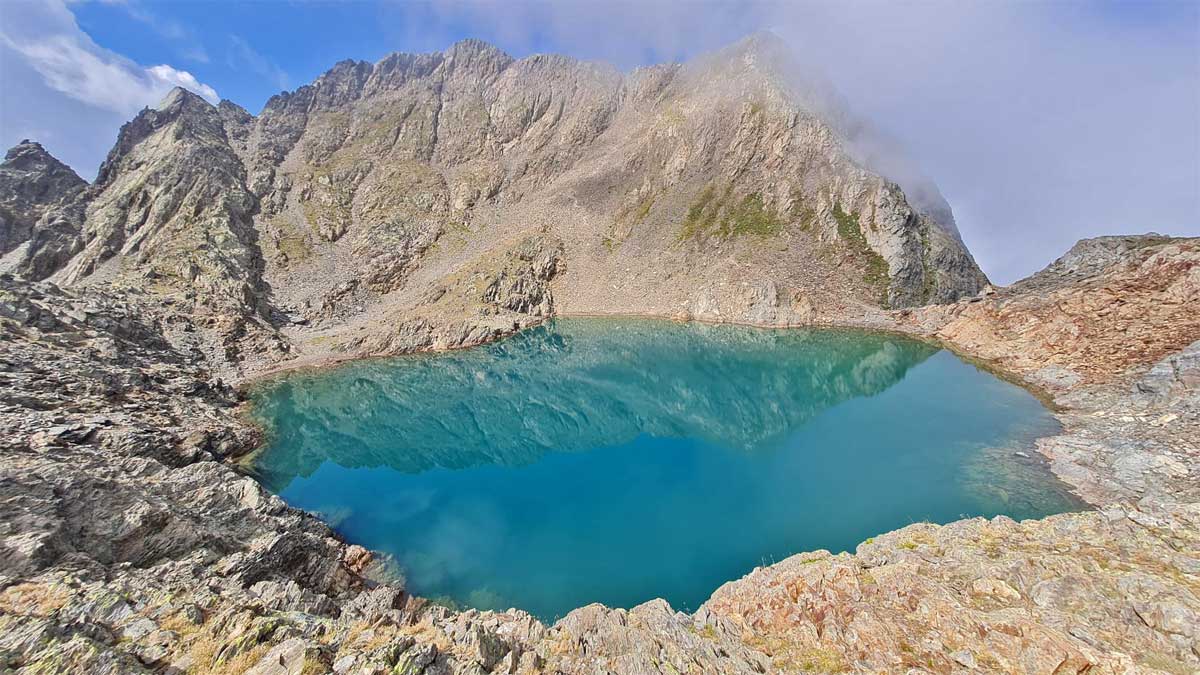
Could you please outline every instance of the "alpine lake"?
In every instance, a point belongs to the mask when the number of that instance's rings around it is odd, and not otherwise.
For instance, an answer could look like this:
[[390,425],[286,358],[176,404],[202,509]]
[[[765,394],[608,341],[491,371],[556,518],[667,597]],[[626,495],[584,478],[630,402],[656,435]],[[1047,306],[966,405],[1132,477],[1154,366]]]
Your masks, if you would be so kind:
[[935,347],[897,335],[834,329],[764,329],[651,320],[559,319],[490,345],[446,353],[358,361],[319,371],[291,373],[264,381],[252,391],[253,414],[267,431],[268,443],[246,469],[291,505],[319,514],[345,539],[384,554],[411,592],[453,606],[486,609],[521,608],[548,622],[593,601],[627,608],[661,596],[677,609],[694,610],[721,584],[795,553],[820,549],[849,552],[868,537],[919,521],[943,523],[970,516],[1033,518],[1086,508],[1055,478],[1031,448],[1035,438],[1056,433],[1059,424],[1034,395]]

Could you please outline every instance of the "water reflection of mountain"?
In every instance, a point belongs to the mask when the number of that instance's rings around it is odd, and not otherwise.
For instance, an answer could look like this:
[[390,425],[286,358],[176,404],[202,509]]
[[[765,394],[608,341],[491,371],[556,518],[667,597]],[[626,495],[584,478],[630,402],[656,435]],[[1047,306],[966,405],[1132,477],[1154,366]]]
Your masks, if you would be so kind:
[[851,398],[876,394],[899,382],[907,370],[932,355],[937,349],[903,337],[852,331],[814,330],[769,330],[634,320],[575,319],[558,321],[488,346],[449,354],[359,362],[326,372],[290,376],[256,393],[256,412],[273,431],[273,444],[256,468],[271,487],[281,490],[295,475],[308,476],[325,460],[349,467],[388,466],[403,472],[417,472],[435,467],[460,468],[492,463],[511,465],[533,462],[548,451],[567,451],[626,442],[640,434],[696,437],[744,451],[762,446],[831,406]]

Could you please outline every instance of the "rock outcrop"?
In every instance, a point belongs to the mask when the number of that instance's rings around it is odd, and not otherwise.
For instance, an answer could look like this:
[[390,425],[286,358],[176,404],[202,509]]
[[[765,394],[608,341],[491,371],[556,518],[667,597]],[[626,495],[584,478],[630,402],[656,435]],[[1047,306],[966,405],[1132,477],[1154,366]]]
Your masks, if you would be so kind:
[[364,331],[361,337],[350,336],[338,349],[366,355],[384,355],[457,348],[491,341],[539,323],[553,315],[554,307],[549,285],[561,266],[562,250],[561,242],[541,235],[531,235],[499,246],[447,278],[441,279],[411,306],[390,311],[381,317],[370,317],[372,323],[385,325],[386,329]]
[[1174,238],[1150,235],[1085,239],[1044,270],[1009,287],[988,292],[957,304],[901,313],[902,328],[931,336],[1043,390],[1054,402],[1069,433],[1037,441],[1040,451],[1051,459],[1053,469],[1083,497],[1094,504],[1147,499],[1193,502],[1200,498],[1200,415],[1195,405],[1196,352],[1200,330],[1200,238]]
[[50,210],[71,202],[87,184],[69,168],[50,155],[40,144],[25,140],[9,150],[0,166],[0,257],[29,240],[38,221]]
[[1122,375],[1131,365],[1154,362],[1187,346],[1200,335],[1200,312],[1194,311],[1200,301],[1200,239],[1181,239],[1152,235],[1109,237],[1083,240],[1044,270],[1009,287],[984,294],[968,303],[927,308],[916,315],[938,337],[1047,387],[1078,382],[1101,383]]
[[42,279],[62,267],[81,247],[79,236],[83,215],[80,202],[87,185],[75,172],[51,156],[37,143],[26,140],[9,150],[0,169],[0,272],[12,271],[34,280]]
[[1187,672],[1197,666],[1195,621],[1200,617],[1200,596],[1172,579],[1178,570],[1195,569],[1199,510],[1193,505],[1142,510],[1117,508],[1018,523],[1006,518],[974,519],[941,526],[918,524],[863,542],[854,554],[832,555],[825,551],[799,554],[723,586],[692,616],[677,614],[659,600],[627,611],[593,606],[574,611],[548,631],[549,665],[563,672],[604,673],[994,672],[999,673],[1086,672]]
[[103,282],[116,286],[146,287],[193,301],[214,310],[247,316],[266,313],[256,235],[250,220],[258,204],[245,188],[245,170],[231,146],[219,110],[194,94],[177,88],[156,109],[146,109],[122,128],[117,143],[101,167],[87,205],[83,250],[52,278],[67,284]]

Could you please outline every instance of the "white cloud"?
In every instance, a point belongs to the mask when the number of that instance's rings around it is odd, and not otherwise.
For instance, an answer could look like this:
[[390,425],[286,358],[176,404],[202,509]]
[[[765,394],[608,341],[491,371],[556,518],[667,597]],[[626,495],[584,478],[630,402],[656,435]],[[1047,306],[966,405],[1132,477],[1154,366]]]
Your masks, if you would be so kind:
[[110,50],[101,47],[79,28],[71,11],[59,0],[44,2],[14,2],[6,4],[3,23],[0,27],[0,41],[40,75],[49,87],[75,100],[100,109],[131,115],[146,106],[156,103],[174,86],[184,87],[214,103],[220,99],[213,88],[198,81],[192,74],[165,64],[144,67]]
[[213,103],[219,102],[219,97],[213,88],[200,82],[189,72],[178,70],[166,64],[149,67],[145,70],[154,83],[153,89],[168,91],[176,86],[179,86],[194,92]]

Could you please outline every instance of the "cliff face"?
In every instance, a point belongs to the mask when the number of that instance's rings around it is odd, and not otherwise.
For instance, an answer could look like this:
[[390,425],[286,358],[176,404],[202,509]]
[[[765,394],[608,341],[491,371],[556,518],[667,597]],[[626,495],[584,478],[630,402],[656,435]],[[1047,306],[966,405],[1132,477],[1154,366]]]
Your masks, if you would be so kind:
[[62,265],[78,251],[78,229],[83,217],[77,204],[87,184],[68,167],[54,158],[37,143],[26,140],[9,150],[0,169],[0,271],[13,270],[33,279],[41,279]]
[[86,182],[65,165],[50,155],[40,144],[26,140],[8,150],[0,169],[0,255],[6,254],[29,239],[37,222],[49,211],[55,207],[69,202],[86,186]]
[[[10,195],[54,192],[58,227],[34,238],[30,211],[5,236],[4,253],[25,242],[21,254],[5,257],[5,268],[35,279],[148,288],[213,317],[231,335],[306,323],[335,334],[339,325],[372,325],[372,337],[325,335],[346,351],[381,348],[397,352],[435,342],[428,331],[408,340],[391,339],[413,312],[429,314],[426,300],[434,289],[458,289],[445,280],[510,254],[532,235],[552,243],[562,261],[546,279],[531,279],[560,312],[638,312],[770,324],[804,323],[888,307],[951,301],[977,292],[986,281],[961,243],[937,188],[920,188],[918,211],[898,186],[860,163],[853,129],[831,93],[804,78],[776,37],[760,35],[686,64],[650,67],[625,75],[608,66],[547,54],[516,60],[481,41],[464,41],[439,54],[393,54],[377,63],[341,62],[310,85],[272,98],[257,118],[228,101],[214,106],[180,89],[126,125],[93,186],[73,182],[51,190],[31,176],[4,181],[0,191]],[[463,334],[488,334],[489,308],[475,307]]]
[[[968,303],[926,308],[914,312],[911,318],[941,338],[1050,389],[1078,383],[1105,383],[1122,374],[1133,364],[1155,362],[1183,348],[1200,337],[1200,238],[1179,238],[1145,235],[1100,237],[1080,241],[1064,255],[1039,273]],[[1141,298],[1141,302],[1125,302],[1130,297]]]
[[[377,64],[341,63],[310,86],[272,100],[256,122],[260,140],[246,149],[256,192],[263,197],[264,252],[274,275],[294,281],[277,287],[299,288],[321,268],[325,286],[353,285],[355,301],[367,304],[487,253],[490,243],[536,229],[562,238],[568,263],[554,287],[563,312],[640,311],[766,323],[804,322],[817,314],[835,314],[846,304],[903,306],[950,300],[977,292],[985,281],[959,241],[952,224],[914,210],[899,187],[856,163],[820,101],[794,75],[784,47],[769,36],[758,36],[688,64],[641,69],[625,77],[606,66],[551,55],[515,60],[482,43],[465,41],[442,54],[388,57]],[[327,264],[342,255],[362,262],[352,275]],[[299,306],[328,291],[317,285],[293,296]]]

